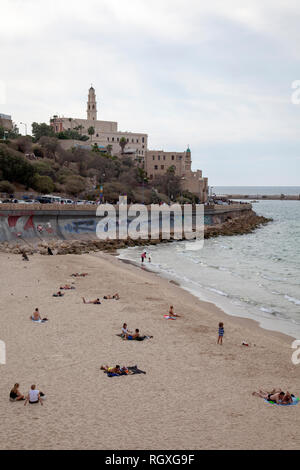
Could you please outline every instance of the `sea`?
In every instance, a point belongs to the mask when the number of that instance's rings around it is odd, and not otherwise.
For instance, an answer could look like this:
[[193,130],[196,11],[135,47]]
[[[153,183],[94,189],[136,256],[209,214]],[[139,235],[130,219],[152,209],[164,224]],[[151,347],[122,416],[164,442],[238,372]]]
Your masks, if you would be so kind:
[[[167,279],[176,281],[185,289],[202,300],[212,302],[230,315],[249,318],[257,321],[263,328],[287,334],[300,340],[300,200],[261,200],[253,204],[253,208],[257,214],[272,218],[273,221],[249,234],[233,236],[223,236],[206,240],[202,249],[190,250],[190,245],[196,241],[170,243],[151,246],[147,252],[151,257],[151,262],[145,263],[148,269]],[[216,194],[248,194],[252,196],[259,194],[300,194],[300,187],[214,187],[212,191]],[[140,265],[141,247],[132,247],[119,251],[119,257]]]

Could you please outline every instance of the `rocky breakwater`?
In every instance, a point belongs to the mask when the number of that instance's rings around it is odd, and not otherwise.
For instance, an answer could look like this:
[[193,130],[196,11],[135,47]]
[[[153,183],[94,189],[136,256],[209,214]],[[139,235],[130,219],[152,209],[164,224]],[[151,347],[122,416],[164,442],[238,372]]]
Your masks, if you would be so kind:
[[238,217],[231,218],[230,215],[224,222],[211,226],[206,226],[205,231],[204,238],[208,239],[208,238],[220,236],[230,236],[247,234],[252,232],[261,226],[265,225],[273,220],[262,216],[258,216],[253,210],[245,212]]

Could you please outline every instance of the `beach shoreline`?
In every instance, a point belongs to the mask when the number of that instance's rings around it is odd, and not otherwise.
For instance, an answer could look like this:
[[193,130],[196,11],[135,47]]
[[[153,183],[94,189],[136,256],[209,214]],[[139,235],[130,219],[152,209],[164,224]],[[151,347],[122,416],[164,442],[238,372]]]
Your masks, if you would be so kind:
[[214,308],[218,309],[221,315],[231,318],[236,318],[238,322],[244,323],[249,326],[254,323],[255,327],[262,329],[265,331],[282,338],[290,343],[294,341],[296,337],[294,337],[284,332],[279,331],[270,329],[264,326],[257,320],[249,317],[236,315],[227,311],[215,302],[210,300],[206,300],[202,298],[183,286],[179,282],[162,275],[162,274],[150,269],[150,268],[147,264],[143,265],[130,259],[118,257],[120,253],[116,253],[112,256],[116,256],[119,260],[125,264],[131,265],[135,267],[144,271],[152,273],[162,279],[166,280],[170,283],[187,292],[201,302],[208,304]]
[[[7,345],[7,364],[1,365],[0,410],[3,420],[0,433],[1,449],[266,449],[296,449],[298,444],[300,406],[285,409],[267,404],[251,395],[254,390],[280,387],[296,394],[300,391],[298,368],[292,362],[291,338],[286,335],[262,329],[255,321],[228,315],[212,304],[200,300],[174,283],[151,272],[121,261],[117,257],[101,252],[88,254],[46,257],[34,254],[27,263],[21,257],[0,253],[0,262],[5,268],[0,289],[3,301],[0,307],[1,338]],[[25,406],[20,403],[11,403],[8,399],[9,390],[15,382],[19,382],[21,391],[27,391],[32,382],[48,395],[43,407]],[[148,374],[129,377],[109,378],[99,370],[101,364],[137,365]],[[116,337],[125,321],[131,329],[140,328],[142,334],[151,334],[155,338],[141,342],[128,342]],[[120,300],[102,300],[102,305],[84,305],[81,298],[93,299],[119,291]],[[51,297],[63,282],[73,282],[77,288],[60,299]],[[35,307],[39,307],[42,315],[50,318],[47,324],[35,325],[28,318]],[[163,319],[171,303],[182,317],[172,321]],[[223,347],[216,344],[219,320],[224,322],[225,334]],[[79,271],[90,273],[86,278],[71,278],[70,273]],[[245,339],[251,347],[241,346]],[[275,425],[281,430],[274,436]]]

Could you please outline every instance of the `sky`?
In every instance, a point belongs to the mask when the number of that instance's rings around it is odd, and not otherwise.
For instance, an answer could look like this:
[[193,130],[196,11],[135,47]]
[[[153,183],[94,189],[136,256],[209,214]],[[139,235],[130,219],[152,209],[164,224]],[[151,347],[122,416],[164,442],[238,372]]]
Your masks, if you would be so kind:
[[88,88],[92,83],[96,91],[98,107],[98,119],[118,121],[120,131],[148,132],[148,148],[169,151],[184,151],[189,144],[192,153],[193,169],[202,169],[212,186],[300,185],[300,80],[300,27],[300,4],[298,0],[212,0],[208,2],[199,0],[51,0],[1,0],[0,37],[1,62],[0,85],[0,113],[10,114],[22,133],[25,133],[25,122],[29,132],[32,122],[48,122],[54,114],[85,119]]

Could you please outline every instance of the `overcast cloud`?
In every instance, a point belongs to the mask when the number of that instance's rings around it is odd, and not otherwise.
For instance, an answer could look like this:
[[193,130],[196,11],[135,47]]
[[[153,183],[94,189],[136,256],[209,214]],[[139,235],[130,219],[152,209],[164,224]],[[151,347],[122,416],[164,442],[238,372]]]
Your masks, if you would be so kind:
[[99,119],[118,121],[120,130],[147,132],[149,136],[149,149],[183,151],[189,143],[192,153],[193,169],[201,168],[211,185],[298,185],[300,169],[300,105],[291,104],[292,82],[300,78],[300,3],[292,0],[226,0],[203,2],[196,0],[62,0],[0,0],[0,12],[1,80],[6,90],[6,101],[0,104],[0,112],[10,114],[24,133],[24,127],[18,123],[47,122],[53,114],[85,118],[88,87],[92,83],[96,90]]

